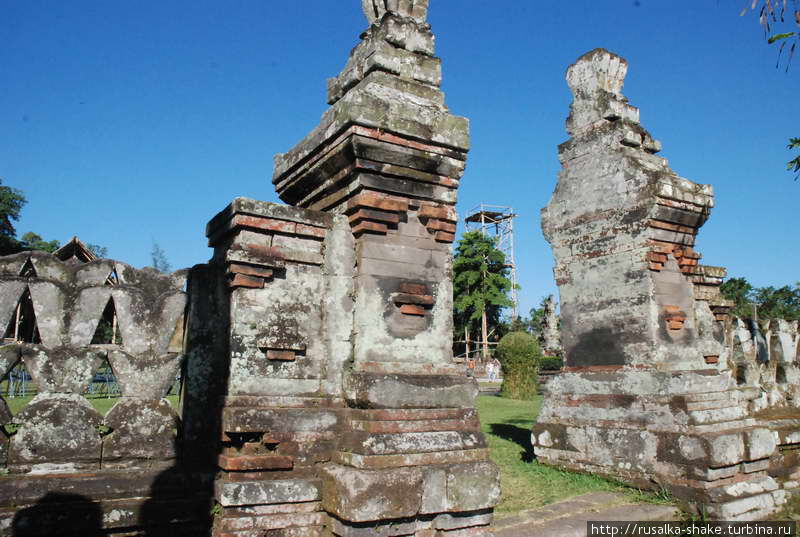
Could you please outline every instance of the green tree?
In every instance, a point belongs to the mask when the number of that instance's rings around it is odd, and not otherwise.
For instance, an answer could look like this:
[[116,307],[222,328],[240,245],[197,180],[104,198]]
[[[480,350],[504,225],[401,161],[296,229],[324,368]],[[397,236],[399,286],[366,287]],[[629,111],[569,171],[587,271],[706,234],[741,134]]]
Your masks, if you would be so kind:
[[172,272],[171,266],[164,251],[157,242],[153,242],[151,253],[152,267],[161,273],[168,274]]
[[751,318],[753,313],[752,302],[752,295],[754,291],[754,287],[744,278],[731,278],[724,282],[720,287],[720,291],[724,297],[735,302],[731,312],[732,315],[743,318]]
[[758,316],[761,318],[795,320],[800,320],[800,286],[797,285],[793,288],[787,285],[779,288],[775,288],[771,286],[756,289],[754,295],[755,303],[758,304]]
[[497,348],[497,356],[503,370],[503,383],[501,389],[501,395],[514,399],[531,400],[536,396],[538,383],[538,369],[542,354],[537,338],[526,332],[511,332],[503,337],[500,341]]
[[16,231],[12,222],[18,220],[22,209],[27,201],[22,192],[17,189],[2,185],[2,180],[0,180],[0,255],[8,255],[20,251],[21,247],[20,243],[16,238]]
[[106,258],[108,251],[107,247],[92,243],[88,243],[86,246],[97,258]]
[[543,328],[544,316],[544,303],[547,297],[542,297],[539,307],[530,309],[528,317],[521,315],[516,320],[504,319],[501,322],[501,328],[496,331],[501,339],[506,333],[523,331],[531,334],[538,338],[541,338]]
[[545,317],[545,304],[547,300],[546,296],[541,299],[539,306],[530,310],[530,333],[540,339],[543,337]]
[[472,231],[463,234],[457,245],[453,264],[454,312],[455,336],[458,341],[467,332],[473,340],[481,333],[484,311],[488,327],[495,328],[499,326],[502,309],[513,305],[508,295],[512,285],[508,277],[509,269],[505,263],[505,254],[498,249],[495,241],[478,231]]
[[735,303],[731,313],[735,316],[743,318],[753,318],[755,314],[761,319],[777,319],[796,320],[800,319],[800,281],[793,287],[787,285],[777,288],[770,286],[758,288],[754,287],[744,278],[732,278],[723,283],[720,288],[723,295]]
[[39,235],[33,232],[26,232],[21,238],[21,250],[39,250],[51,253],[56,251],[61,246],[58,240],[46,241]]

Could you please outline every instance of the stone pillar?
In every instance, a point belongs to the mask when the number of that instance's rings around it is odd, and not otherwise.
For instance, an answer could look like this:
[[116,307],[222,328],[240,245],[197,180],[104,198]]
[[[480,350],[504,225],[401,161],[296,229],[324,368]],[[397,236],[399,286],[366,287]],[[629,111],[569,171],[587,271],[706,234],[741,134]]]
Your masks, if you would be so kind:
[[[219,471],[215,487],[214,536],[247,536],[290,528],[293,536],[314,537],[321,535],[327,519],[321,508],[321,485],[317,465],[329,461],[342,423],[341,367],[349,355],[351,304],[349,284],[340,281],[352,279],[352,263],[336,263],[352,257],[352,238],[345,218],[319,212],[238,198],[209,222],[206,232],[215,255],[204,272],[213,274],[208,285],[191,289],[199,304],[220,283],[228,291],[219,294],[217,308],[204,308],[198,317],[199,326],[212,325],[208,333],[224,332],[227,340],[194,349],[198,380],[209,375],[210,370],[224,371],[221,399],[216,406],[220,415],[220,435],[215,461]],[[224,349],[228,358],[226,368],[217,366],[210,355]],[[215,309],[218,318],[208,320]]]
[[343,72],[328,83],[329,108],[318,127],[291,151],[277,156],[273,182],[281,199],[293,205],[335,215],[348,223],[353,242],[352,279],[353,314],[347,325],[352,334],[351,346],[342,365],[341,394],[346,404],[341,436],[330,463],[321,467],[323,507],[330,516],[331,532],[342,537],[412,535],[487,535],[492,509],[499,497],[498,471],[490,461],[474,408],[477,385],[462,375],[452,358],[452,244],[456,225],[456,194],[469,147],[468,120],[449,114],[440,88],[440,61],[434,55],[434,37],[426,21],[427,0],[377,1],[363,2],[369,25]]
[[750,390],[738,388],[729,365],[723,326],[729,306],[716,289],[725,274],[725,269],[700,265],[694,246],[696,236],[714,204],[712,188],[677,176],[658,154],[661,145],[639,124],[639,113],[621,93],[628,62],[599,48],[581,57],[566,73],[574,98],[566,127],[572,138],[558,148],[562,167],[554,195],[542,213],[542,228],[553,249],[556,265],[554,271],[560,294],[565,371],[547,384],[546,395],[532,438],[537,458],[545,463],[612,475],[643,485],[661,484],[686,501],[705,505],[710,516],[727,519],[754,519],[773,511],[783,500],[783,493],[765,470],[776,445],[770,432],[747,415],[746,399],[754,397]]

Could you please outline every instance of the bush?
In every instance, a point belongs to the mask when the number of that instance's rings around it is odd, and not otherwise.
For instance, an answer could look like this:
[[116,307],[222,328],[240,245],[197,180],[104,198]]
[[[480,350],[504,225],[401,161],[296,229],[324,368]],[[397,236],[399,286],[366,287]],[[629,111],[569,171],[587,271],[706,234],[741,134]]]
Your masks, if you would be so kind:
[[497,347],[497,356],[501,364],[503,373],[503,383],[501,389],[502,396],[516,399],[532,400],[537,393],[539,363],[542,355],[538,340],[526,332],[511,332],[502,338]]
[[563,358],[559,356],[545,356],[540,359],[540,365],[539,369],[543,371],[557,371],[563,368]]

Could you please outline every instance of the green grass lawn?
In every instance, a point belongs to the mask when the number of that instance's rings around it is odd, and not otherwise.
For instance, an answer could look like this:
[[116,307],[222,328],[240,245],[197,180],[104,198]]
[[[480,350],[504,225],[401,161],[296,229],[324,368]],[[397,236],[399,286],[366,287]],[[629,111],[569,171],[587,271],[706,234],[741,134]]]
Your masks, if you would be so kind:
[[600,477],[552,468],[532,460],[532,449],[530,445],[530,432],[539,410],[540,398],[530,401],[521,401],[486,395],[477,397],[477,406],[483,431],[487,436],[492,460],[499,465],[501,474],[502,499],[496,510],[499,514],[516,512],[537,507],[570,497],[589,492],[608,491],[628,492],[643,501],[651,500],[648,495]]
[[[87,396],[87,398],[93,406],[101,415],[105,415],[119,399],[118,397]],[[33,399],[33,395],[23,397],[5,398],[12,415],[15,415],[29,402]],[[179,395],[171,395],[166,398],[177,411],[179,408]]]

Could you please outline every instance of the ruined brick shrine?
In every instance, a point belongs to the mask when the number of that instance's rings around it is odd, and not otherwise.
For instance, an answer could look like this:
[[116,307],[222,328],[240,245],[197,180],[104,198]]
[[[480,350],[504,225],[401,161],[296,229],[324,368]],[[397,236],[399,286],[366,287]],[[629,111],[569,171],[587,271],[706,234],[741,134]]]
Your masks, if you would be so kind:
[[728,318],[729,303],[720,296],[718,286],[726,274],[723,268],[701,265],[694,246],[698,230],[708,218],[714,204],[713,189],[678,176],[658,154],[662,146],[639,124],[639,113],[621,93],[628,62],[607,50],[597,49],[579,58],[568,70],[566,78],[574,97],[566,127],[571,138],[558,148],[562,167],[554,194],[542,213],[542,228],[557,261],[554,271],[560,293],[564,371],[547,382],[546,393],[531,439],[538,460],[551,465],[608,475],[649,487],[662,487],[718,520],[755,520],[776,511],[785,501],[787,492],[799,486],[800,413],[797,322],[775,321],[761,325]]
[[[12,417],[3,404],[3,424],[14,424],[0,438],[0,460],[7,473],[0,477],[0,535],[213,535],[221,537],[488,537],[493,508],[499,499],[499,474],[489,455],[474,407],[478,384],[464,376],[452,357],[452,252],[457,191],[469,148],[468,120],[449,113],[440,90],[441,70],[427,18],[428,0],[364,0],[369,25],[341,74],[327,83],[329,108],[318,127],[294,148],[276,157],[273,184],[286,206],[239,197],[207,223],[206,234],[214,253],[209,263],[169,276],[109,260],[63,259],[34,251],[0,259],[0,321],[7,327],[18,310],[30,325],[31,340],[0,346],[0,374],[23,363],[39,392],[35,399]],[[107,360],[119,380],[122,398],[103,418],[82,395],[99,366]],[[163,397],[180,370],[183,381],[181,417]],[[112,318],[113,338],[97,344],[98,325]]]

